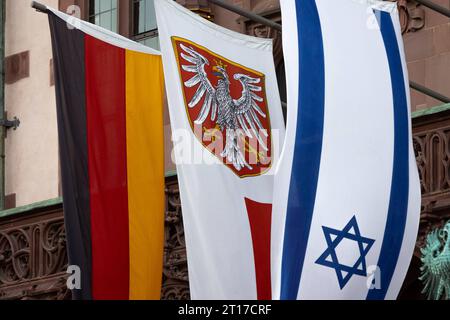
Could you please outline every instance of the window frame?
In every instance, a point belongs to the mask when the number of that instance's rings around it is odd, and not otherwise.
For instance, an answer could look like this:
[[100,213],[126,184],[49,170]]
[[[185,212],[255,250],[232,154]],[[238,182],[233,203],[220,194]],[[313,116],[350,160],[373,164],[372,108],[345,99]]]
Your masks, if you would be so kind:
[[[115,32],[114,30],[110,30],[110,31],[118,33],[120,33],[120,29],[121,25],[120,21],[121,19],[121,5],[122,1],[118,0],[115,1],[117,1],[115,9],[105,10],[107,11],[101,11],[97,13],[95,11],[95,1],[97,0],[90,0],[89,2],[88,0],[87,13],[87,21],[96,25],[95,21],[97,16],[107,13],[111,13],[111,15],[113,11],[116,11]],[[111,25],[113,25],[113,22],[111,17]],[[102,25],[97,25],[100,26]]]
[[[118,0],[117,13],[117,33],[135,41],[140,41],[151,38],[157,37],[159,36],[158,29],[154,29],[141,33],[135,32],[134,18],[135,16],[134,1],[126,0],[128,1]],[[82,15],[86,21],[91,22],[91,3],[96,0],[84,0],[83,5],[84,11]]]
[[130,39],[135,40],[133,41],[139,42],[143,41],[147,39],[155,38],[159,37],[158,27],[156,25],[156,28],[151,30],[146,31],[139,33],[137,29],[137,25],[136,20],[139,17],[136,17],[135,7],[135,3],[139,2],[139,0],[131,0],[133,1],[129,1],[131,6],[130,18],[131,32]]

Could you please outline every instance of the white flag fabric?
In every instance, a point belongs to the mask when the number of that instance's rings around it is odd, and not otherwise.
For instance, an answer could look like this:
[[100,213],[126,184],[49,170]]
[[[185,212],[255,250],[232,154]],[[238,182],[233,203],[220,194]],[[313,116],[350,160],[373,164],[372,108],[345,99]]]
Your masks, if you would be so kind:
[[282,0],[283,38],[288,88],[288,118],[285,144],[276,176],[274,200],[273,255],[274,297],[284,299],[396,299],[411,260],[418,230],[420,206],[420,188],[412,141],[408,76],[396,3],[357,0]]
[[191,295],[192,299],[271,299],[271,271],[270,248],[273,177],[280,148],[280,142],[284,137],[284,124],[272,53],[272,40],[255,38],[233,32],[218,26],[196,15],[172,1],[160,0],[155,3],[171,122],[185,230]]

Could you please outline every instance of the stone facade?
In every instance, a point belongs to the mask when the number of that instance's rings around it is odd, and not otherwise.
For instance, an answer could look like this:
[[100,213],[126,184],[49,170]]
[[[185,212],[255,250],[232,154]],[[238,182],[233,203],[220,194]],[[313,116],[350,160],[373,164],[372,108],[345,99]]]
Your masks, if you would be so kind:
[[[8,203],[11,207],[25,205],[44,200],[55,198],[59,196],[59,169],[57,138],[56,111],[55,94],[51,79],[51,60],[52,56],[48,20],[45,15],[37,14],[30,7],[29,1],[6,0],[5,65],[6,69],[5,106],[9,118],[18,117],[21,122],[20,129],[13,131],[9,131],[5,142],[6,146],[6,194],[15,199],[14,203]],[[43,2],[53,7],[58,6],[58,0],[47,0]]]
[[[413,1],[405,1],[410,14],[410,19],[415,20],[409,23],[408,31],[404,36],[404,41],[408,65],[410,79],[445,95],[450,97],[450,19],[434,11],[419,5]],[[413,111],[429,108],[442,103],[431,98],[412,90],[412,107]],[[450,10],[450,0],[433,0],[433,2],[440,5]]]

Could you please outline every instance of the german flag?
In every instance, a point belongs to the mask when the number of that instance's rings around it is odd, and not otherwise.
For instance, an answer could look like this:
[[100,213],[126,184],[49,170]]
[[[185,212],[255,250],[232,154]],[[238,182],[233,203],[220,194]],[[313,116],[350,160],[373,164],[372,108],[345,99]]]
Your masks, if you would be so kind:
[[72,291],[75,299],[127,300],[160,299],[162,277],[165,198],[164,191],[163,104],[163,75],[161,58],[158,52],[80,20],[76,19],[49,8],[48,14],[52,38],[62,181],[69,264],[80,267],[81,273],[81,287]]

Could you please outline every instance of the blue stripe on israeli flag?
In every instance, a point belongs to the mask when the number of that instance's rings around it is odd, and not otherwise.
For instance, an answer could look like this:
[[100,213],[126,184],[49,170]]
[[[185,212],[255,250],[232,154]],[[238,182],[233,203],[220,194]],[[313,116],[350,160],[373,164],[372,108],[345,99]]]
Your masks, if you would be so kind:
[[389,208],[384,236],[381,250],[379,258],[378,267],[384,271],[380,274],[381,278],[380,289],[375,288],[368,293],[367,299],[384,299],[396,266],[404,236],[408,207],[409,185],[409,130],[408,126],[409,118],[405,82],[401,57],[394,27],[391,16],[388,12],[374,10],[375,14],[380,27],[386,49],[391,77],[394,115],[394,159],[391,191]]
[[408,79],[396,4],[372,0],[281,0],[283,20],[283,40],[288,88],[288,118],[285,144],[275,178],[272,241],[273,297],[283,299],[395,299],[402,285],[413,253],[418,227],[420,208],[420,188],[412,141]]
[[297,122],[296,141],[294,152],[293,167],[290,185],[290,191],[288,203],[282,265],[281,298],[291,300],[296,299],[308,240],[310,226],[314,208],[322,147],[324,107],[324,73],[323,48],[320,20],[314,0],[307,0],[300,2],[296,2],[295,6],[298,22],[299,66],[299,100],[298,105],[299,113]]

